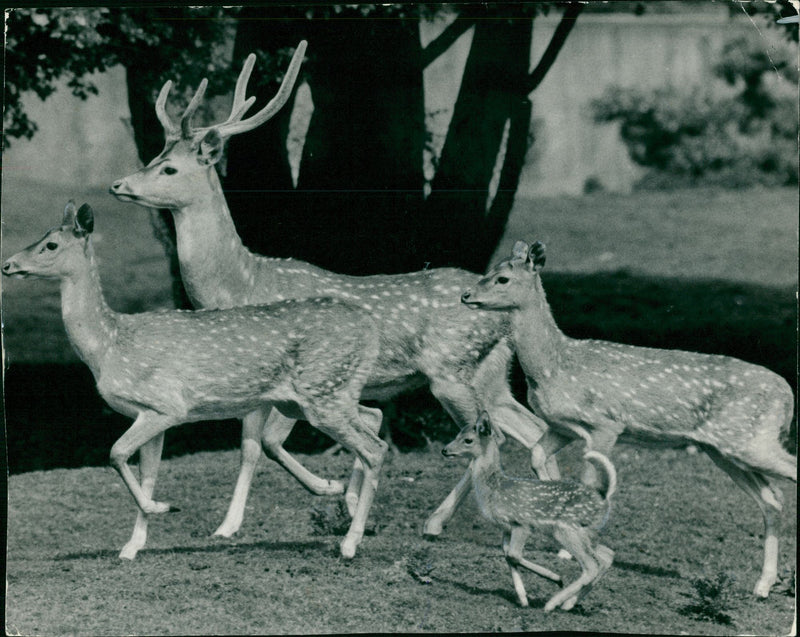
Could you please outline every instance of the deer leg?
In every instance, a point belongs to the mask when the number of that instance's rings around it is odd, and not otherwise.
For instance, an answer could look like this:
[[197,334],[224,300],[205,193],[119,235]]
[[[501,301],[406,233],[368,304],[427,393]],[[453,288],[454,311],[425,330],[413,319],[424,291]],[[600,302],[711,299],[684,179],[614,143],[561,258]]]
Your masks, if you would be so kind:
[[362,463],[364,473],[356,507],[350,527],[340,547],[342,557],[348,559],[353,558],[363,536],[366,522],[378,483],[379,473],[388,446],[378,435],[382,418],[381,410],[375,408],[359,407],[350,414],[337,413],[336,403],[307,410],[306,414],[312,424],[357,455]]
[[[127,461],[135,451],[157,436],[162,435],[164,431],[178,424],[175,419],[153,412],[140,412],[133,424],[113,445],[111,451],[111,463],[120,475],[143,513],[148,514],[169,512],[170,507],[167,503],[152,501],[152,492],[146,492],[137,480]],[[146,457],[153,449],[145,451]]]
[[730,475],[734,482],[755,500],[763,515],[765,531],[764,558],[761,575],[754,588],[754,593],[757,597],[764,598],[768,597],[771,589],[777,579],[777,566],[779,550],[778,540],[783,504],[783,495],[770,479],[759,472],[742,468],[713,448],[703,447],[714,463]]
[[[531,451],[531,464],[533,469],[536,473],[540,480],[559,480],[561,476],[557,464],[548,462],[557,452],[570,443],[572,439],[564,435],[553,429],[548,429]],[[551,471],[555,468],[555,474]]]
[[513,527],[507,543],[504,540],[504,550],[507,560],[515,566],[520,566],[542,577],[555,582],[563,587],[563,581],[560,575],[544,567],[538,565],[524,558],[523,553],[525,543],[530,533],[529,529],[525,527]]
[[[488,412],[492,420],[504,433],[535,453],[537,462],[541,456],[535,446],[549,429],[547,424],[513,397],[508,381],[508,372],[513,353],[507,342],[502,342],[497,344],[480,364],[471,383],[479,402]],[[544,473],[557,480],[560,474],[555,456],[542,457],[540,466],[545,467]]]
[[425,523],[423,531],[423,536],[427,539],[432,540],[439,536],[442,532],[444,526],[450,519],[454,512],[463,501],[471,489],[471,470],[468,468],[459,481],[443,502],[439,506],[430,516]]
[[575,557],[582,569],[581,575],[573,582],[554,595],[545,605],[544,610],[549,612],[564,604],[567,610],[571,609],[580,597],[582,589],[595,580],[600,572],[600,566],[593,553],[586,530],[568,526],[560,525],[554,529],[553,535],[555,539]]
[[[363,464],[357,456],[354,461],[353,469],[351,475],[345,495],[345,502],[351,518],[354,517],[357,508],[358,498],[358,494],[363,483],[364,473],[364,469]],[[375,433],[381,437],[387,443],[387,447],[391,448],[386,440],[381,436],[383,425],[383,413],[379,410],[359,405],[359,413],[363,421],[371,426],[376,425]]]
[[261,442],[264,453],[283,467],[309,491],[317,495],[335,495],[343,493],[344,486],[339,480],[329,480],[318,477],[307,469],[282,447],[297,420],[285,416],[273,408],[268,417],[263,432]]
[[[518,569],[518,561],[510,556],[511,546],[514,529],[511,532],[505,531],[503,537],[503,550],[506,560],[507,565],[510,571],[515,591],[521,607],[528,607],[529,603],[523,581]],[[522,543],[524,543],[527,532],[522,537]]]
[[354,461],[352,472],[348,484],[345,494],[345,502],[350,518],[354,517],[357,507],[359,494],[364,478],[364,469],[363,464],[357,456]]
[[230,537],[238,531],[243,521],[245,506],[256,467],[261,455],[261,446],[260,441],[265,421],[265,415],[263,409],[259,409],[246,415],[242,422],[242,433],[240,470],[233,496],[224,520],[214,533],[213,536]]
[[[152,497],[163,450],[164,434],[160,433],[145,443],[139,448],[139,471],[142,490],[148,499]],[[131,538],[122,549],[119,555],[121,559],[133,560],[146,543],[148,522],[147,515],[139,508]]]
[[607,546],[599,544],[592,551],[593,557],[597,560],[599,567],[599,572],[595,579],[590,582],[583,587],[578,594],[566,600],[561,606],[563,610],[567,611],[571,610],[580,599],[586,596],[597,582],[605,573],[613,563],[614,551]]
[[[460,383],[437,380],[431,383],[430,389],[435,398],[439,401],[458,426],[462,427],[476,420],[478,413],[478,408],[474,391],[468,386]],[[423,534],[428,539],[432,539],[440,535],[444,526],[450,519],[469,491],[471,484],[471,479],[469,469],[446,498],[429,517],[424,526]]]

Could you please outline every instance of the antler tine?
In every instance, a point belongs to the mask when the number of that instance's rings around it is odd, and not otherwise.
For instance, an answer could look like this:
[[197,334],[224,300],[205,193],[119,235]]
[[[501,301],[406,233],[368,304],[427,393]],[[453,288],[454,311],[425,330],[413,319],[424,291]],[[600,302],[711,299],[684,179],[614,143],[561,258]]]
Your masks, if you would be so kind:
[[246,59],[237,81],[231,106],[231,111],[228,119],[221,123],[213,126],[198,128],[193,130],[193,135],[202,135],[213,128],[218,128],[241,120],[247,110],[252,106],[256,99],[254,96],[246,99],[246,91],[250,76],[256,60],[256,56],[251,53]]
[[[242,116],[244,111],[239,112],[246,101],[246,91],[250,76],[256,60],[256,55],[251,52],[246,59],[237,81],[234,94],[233,103],[231,109],[231,117],[225,123],[231,122],[233,117],[237,115]],[[250,104],[255,100],[253,99]]]
[[166,112],[165,105],[172,86],[172,80],[167,80],[163,86],[156,101],[155,108],[157,117],[164,129],[166,137],[173,137],[177,135],[178,130]]
[[186,109],[181,119],[181,132],[183,137],[187,139],[191,138],[193,133],[191,125],[191,121],[195,112],[199,106],[207,87],[208,83],[207,78],[203,78],[195,94]]
[[[297,78],[305,53],[307,43],[304,39],[298,45],[286,73],[283,81],[277,93],[263,109],[246,120],[227,122],[218,127],[219,133],[224,137],[229,137],[255,128],[268,120],[288,101]],[[244,66],[249,64],[250,56]],[[244,77],[244,68],[240,78]],[[237,81],[237,92],[240,85]]]

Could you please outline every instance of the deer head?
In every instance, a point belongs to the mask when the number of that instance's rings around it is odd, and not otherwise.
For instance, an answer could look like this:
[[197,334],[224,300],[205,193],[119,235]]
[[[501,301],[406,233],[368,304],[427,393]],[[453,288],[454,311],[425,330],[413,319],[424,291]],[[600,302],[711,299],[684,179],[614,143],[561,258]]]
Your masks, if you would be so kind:
[[9,258],[1,268],[4,275],[22,278],[32,276],[43,278],[59,278],[70,275],[80,269],[85,262],[89,243],[89,238],[93,230],[93,212],[89,204],[83,204],[77,211],[74,202],[70,199],[65,208],[61,225],[50,230],[40,240]]
[[461,429],[457,437],[442,449],[442,454],[446,457],[468,456],[474,458],[480,457],[489,443],[493,441],[497,446],[501,445],[505,439],[504,435],[493,425],[487,412],[483,411],[479,416],[474,424],[468,425]]
[[480,279],[473,289],[466,290],[461,297],[461,302],[469,307],[493,310],[510,310],[522,307],[530,296],[531,287],[539,282],[539,273],[544,266],[546,257],[544,244],[538,241],[529,246],[525,241],[517,241],[513,248],[511,257],[503,260],[490,269],[484,277]]
[[304,57],[307,43],[301,40],[294,54],[278,92],[269,103],[257,113],[245,119],[244,115],[254,103],[255,97],[246,98],[246,89],[256,58],[254,54],[248,55],[236,84],[230,115],[224,122],[208,127],[193,127],[193,117],[203,98],[208,82],[204,78],[176,126],[164,108],[173,83],[168,80],[162,88],[155,105],[156,113],[165,133],[165,146],[162,152],[140,171],[113,183],[109,191],[120,200],[133,202],[145,206],[179,210],[192,204],[200,197],[209,195],[209,183],[213,190],[217,184],[214,167],[222,157],[225,142],[234,135],[254,129],[273,117],[289,99]]

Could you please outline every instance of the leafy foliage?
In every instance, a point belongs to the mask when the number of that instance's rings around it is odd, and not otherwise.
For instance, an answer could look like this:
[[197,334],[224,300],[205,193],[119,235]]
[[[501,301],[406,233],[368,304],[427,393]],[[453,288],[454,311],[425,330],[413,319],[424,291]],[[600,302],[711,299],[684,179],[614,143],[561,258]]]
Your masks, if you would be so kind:
[[797,15],[797,9],[792,6],[791,0],[776,0],[778,1],[756,2],[733,2],[728,4],[728,9],[731,15],[737,14],[743,12],[749,16],[761,15],[765,17],[765,21],[768,27],[779,29],[784,37],[789,41],[798,42],[798,37],[799,31],[796,25],[792,23],[779,24],[777,19]]
[[692,585],[694,589],[694,602],[682,608],[683,614],[692,615],[700,619],[726,625],[733,625],[733,620],[729,612],[733,596],[733,586],[734,578],[726,573],[718,573],[715,578],[699,578],[692,581]]
[[[179,92],[197,85],[204,76],[209,79],[208,96],[218,95],[230,89],[230,54],[240,7],[155,7],[151,8],[117,7],[20,8],[9,11],[6,19],[4,143],[9,146],[9,138],[31,138],[39,127],[25,114],[21,98],[23,93],[32,90],[42,101],[53,93],[59,80],[64,79],[74,95],[82,99],[98,92],[90,76],[114,66],[135,64],[146,71],[137,78],[149,86],[160,86],[167,79],[173,79]],[[440,5],[408,4],[354,4],[320,3],[285,6],[286,20],[339,20],[372,19],[376,24],[385,19],[410,20],[433,16]],[[257,51],[259,74],[253,81],[255,86],[280,79],[291,51],[274,52]],[[528,17],[547,13],[553,3],[529,3],[521,10],[510,11],[514,3],[496,3],[479,8],[483,17],[497,19],[510,15]]]
[[21,97],[24,92],[32,91],[43,101],[56,90],[56,83],[63,78],[74,95],[82,99],[98,92],[90,76],[119,64],[126,66],[133,60],[144,63],[149,72],[149,84],[157,85],[169,78],[175,79],[179,89],[197,85],[203,76],[209,77],[209,95],[218,94],[229,89],[229,66],[227,44],[233,35],[235,10],[213,7],[191,8],[150,8],[146,9],[90,7],[86,8],[16,9],[9,11],[6,24],[5,93],[4,133],[6,146],[9,138],[32,138],[38,127],[24,112]]
[[351,521],[344,502],[341,498],[333,502],[329,502],[313,505],[310,512],[310,520],[313,535],[324,536],[330,535],[337,536],[344,536],[348,531]]
[[712,85],[699,85],[679,92],[670,86],[653,90],[613,87],[592,103],[594,119],[599,122],[619,121],[621,136],[634,163],[651,169],[639,185],[646,187],[671,187],[677,185],[716,184],[731,187],[741,187],[755,184],[792,185],[797,183],[797,110],[795,96],[780,93],[772,74],[784,73],[781,82],[797,83],[796,71],[786,57],[780,58],[780,50],[770,56],[760,44],[746,38],[735,38],[725,43],[713,73],[734,89],[734,95],[724,95]]

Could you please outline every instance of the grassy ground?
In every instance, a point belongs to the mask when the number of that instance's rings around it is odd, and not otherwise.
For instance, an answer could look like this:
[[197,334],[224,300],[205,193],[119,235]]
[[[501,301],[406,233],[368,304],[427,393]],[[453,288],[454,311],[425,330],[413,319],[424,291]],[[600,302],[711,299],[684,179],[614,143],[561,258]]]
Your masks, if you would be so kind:
[[[785,485],[787,500],[780,556],[781,581],[769,599],[760,602],[750,595],[761,561],[761,521],[757,509],[704,455],[638,449],[620,445],[611,457],[619,470],[620,488],[601,540],[616,551],[616,564],[572,613],[541,611],[556,586],[532,576],[524,577],[532,605],[526,610],[516,606],[510,576],[501,556],[498,530],[480,517],[471,499],[456,515],[440,540],[431,543],[419,537],[424,516],[442,499],[464,469],[462,462],[444,460],[437,449],[398,455],[384,469],[370,524],[375,533],[366,537],[354,561],[345,563],[337,556],[338,536],[317,533],[323,526],[311,522],[314,507],[332,506],[336,500],[311,497],[277,466],[263,462],[257,474],[242,531],[231,541],[208,538],[225,511],[237,465],[236,452],[201,453],[165,462],[156,494],[182,509],[153,520],[148,547],[133,563],[119,561],[115,555],[127,539],[135,515],[129,496],[109,468],[91,468],[28,473],[10,478],[7,631],[12,634],[253,634],[343,632],[393,632],[568,631],[696,634],[787,634],[792,621],[791,571],[796,561],[796,496],[792,485]],[[683,610],[697,601],[691,580],[731,574],[730,598],[719,608],[731,617],[730,625],[704,620]],[[534,535],[526,555],[572,579],[578,568],[555,558],[553,541]],[[301,455],[301,462],[325,476],[346,476],[351,458]],[[505,453],[508,471],[526,473],[524,454]],[[567,449],[560,460],[568,472],[576,462]]]
[[[620,446],[613,454],[621,486],[603,541],[616,550],[616,565],[574,613],[546,615],[540,609],[554,590],[550,584],[527,577],[532,609],[517,609],[508,572],[501,559],[498,532],[481,519],[472,503],[460,511],[438,543],[420,539],[422,521],[456,481],[463,467],[432,450],[398,455],[386,468],[372,518],[375,530],[351,564],[337,558],[335,537],[315,534],[311,508],[337,502],[308,495],[283,472],[265,462],[255,481],[245,526],[233,542],[208,539],[224,513],[236,474],[237,452],[197,453],[165,462],[157,493],[183,510],[153,521],[150,546],[132,565],[115,559],[133,524],[134,508],[121,482],[109,468],[58,469],[12,475],[9,480],[7,632],[27,634],[117,634],[568,630],[692,634],[784,634],[790,628],[794,604],[791,570],[796,562],[796,485],[784,485],[787,501],[780,560],[783,579],[767,602],[750,597],[761,559],[761,521],[757,509],[705,456]],[[796,190],[698,191],[519,201],[498,254],[505,256],[516,238],[545,240],[549,248],[545,284],[558,322],[571,335],[730,354],[768,366],[796,383],[797,194]],[[102,404],[85,369],[76,364],[61,326],[57,283],[3,280],[3,318],[8,372],[4,381],[11,472],[64,464],[65,448],[74,462],[104,463],[109,446],[128,424]],[[3,259],[33,241],[58,221],[67,198],[90,202],[97,211],[98,250],[106,290],[113,308],[129,312],[169,305],[167,266],[142,209],[114,201],[100,189],[78,192],[6,179],[3,185]],[[698,602],[691,580],[731,574],[730,599],[716,602],[732,618],[730,625],[704,620],[683,609]],[[239,427],[229,424],[182,428],[167,435],[172,454],[235,444]],[[411,397],[397,403],[394,421],[398,442],[419,443],[419,430],[443,418],[428,400]],[[535,537],[529,557],[573,577],[577,567],[555,561],[552,542]],[[345,476],[351,459],[313,455],[302,460],[325,476]],[[522,456],[509,446],[506,461],[517,474],[529,473]],[[560,457],[568,471],[577,464],[569,448]]]

